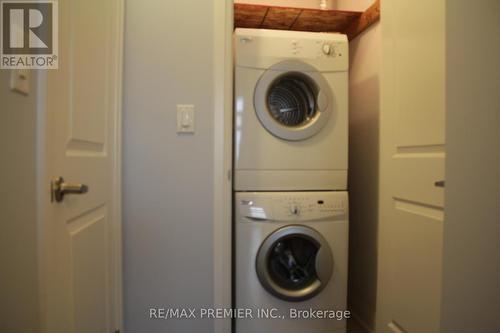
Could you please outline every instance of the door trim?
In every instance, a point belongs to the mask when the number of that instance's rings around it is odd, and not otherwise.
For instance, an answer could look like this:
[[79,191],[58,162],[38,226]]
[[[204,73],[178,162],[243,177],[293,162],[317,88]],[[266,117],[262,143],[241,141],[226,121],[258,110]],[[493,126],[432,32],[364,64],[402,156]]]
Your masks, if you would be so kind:
[[[233,0],[215,0],[214,5],[213,23],[214,33],[213,69],[214,81],[214,150],[213,221],[213,239],[214,279],[213,286],[214,290],[213,307],[230,309],[232,305],[232,216],[232,139],[232,110],[233,68],[232,48],[233,20]],[[231,333],[231,319],[214,320],[214,332]]]
[[116,99],[115,104],[117,108],[115,114],[115,141],[114,150],[115,158],[113,188],[113,218],[111,223],[115,231],[116,238],[114,244],[116,257],[114,261],[115,269],[115,304],[116,304],[114,317],[115,319],[115,329],[124,332],[123,321],[123,276],[122,225],[122,124],[122,116],[123,68],[124,38],[124,25],[125,9],[124,0],[118,0],[117,5],[118,24],[117,29],[118,40],[117,43],[117,49],[122,51],[117,55],[115,64],[116,66]]

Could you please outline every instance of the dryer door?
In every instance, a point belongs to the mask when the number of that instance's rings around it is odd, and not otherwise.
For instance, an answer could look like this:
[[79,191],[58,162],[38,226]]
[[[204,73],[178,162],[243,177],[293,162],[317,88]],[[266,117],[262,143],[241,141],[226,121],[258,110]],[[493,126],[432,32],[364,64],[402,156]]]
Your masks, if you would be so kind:
[[290,301],[303,301],[311,298],[318,294],[327,284],[332,274],[333,268],[333,260],[330,248],[324,238],[316,230],[303,226],[291,225],[279,229],[266,238],[258,252],[256,262],[256,269],[259,280],[264,288],[273,295],[283,300]]
[[257,116],[263,126],[272,134],[282,139],[296,141],[306,139],[318,133],[326,123],[332,112],[332,94],[331,89],[324,77],[313,66],[297,61],[284,61],[273,66],[266,71],[259,80],[256,86],[254,96],[254,105]]

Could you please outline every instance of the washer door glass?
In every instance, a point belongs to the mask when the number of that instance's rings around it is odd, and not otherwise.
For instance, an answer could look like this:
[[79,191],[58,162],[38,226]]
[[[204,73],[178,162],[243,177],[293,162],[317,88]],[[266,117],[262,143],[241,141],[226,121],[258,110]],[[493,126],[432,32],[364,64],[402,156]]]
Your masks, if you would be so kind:
[[330,248],[325,240],[316,230],[303,226],[287,226],[276,231],[265,240],[258,253],[256,266],[259,279],[264,288],[272,294],[281,299],[289,301],[302,301],[313,297],[319,293],[327,284],[332,272],[333,264]]
[[314,283],[317,278],[315,267],[315,261],[318,250],[318,245],[313,241],[298,234],[282,239],[274,243],[268,255],[268,268],[270,276],[280,287],[291,290],[299,290],[307,287]]
[[318,72],[313,66],[297,61],[283,61],[266,70],[257,83],[254,95],[254,105],[257,117],[265,129],[274,136],[287,140],[297,141],[306,139],[319,133],[333,112],[333,97],[331,89],[322,74]]

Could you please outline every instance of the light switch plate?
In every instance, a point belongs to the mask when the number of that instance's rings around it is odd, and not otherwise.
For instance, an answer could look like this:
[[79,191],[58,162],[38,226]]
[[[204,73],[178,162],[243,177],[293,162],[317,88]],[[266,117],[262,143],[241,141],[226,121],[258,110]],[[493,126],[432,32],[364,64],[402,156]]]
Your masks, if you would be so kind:
[[177,105],[177,133],[194,133],[194,105]]
[[12,69],[11,72],[10,89],[13,91],[26,95],[28,95],[30,91],[30,70],[26,69]]

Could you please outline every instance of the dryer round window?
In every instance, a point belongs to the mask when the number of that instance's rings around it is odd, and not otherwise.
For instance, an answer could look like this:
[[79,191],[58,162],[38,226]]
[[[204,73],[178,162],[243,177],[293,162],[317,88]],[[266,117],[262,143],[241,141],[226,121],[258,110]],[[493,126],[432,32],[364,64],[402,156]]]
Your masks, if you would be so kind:
[[281,228],[270,235],[262,244],[257,255],[256,264],[257,275],[262,286],[270,293],[283,300],[299,302],[312,298],[324,289],[332,274],[333,262],[331,250],[323,236],[313,229],[303,226],[292,225]]
[[317,112],[316,102],[317,94],[317,89],[315,84],[305,75],[298,73],[291,72],[278,77],[271,85],[268,91],[267,102],[267,106],[269,111],[276,121],[285,126],[293,127],[296,126],[303,126],[312,121]]
[[298,141],[306,139],[320,132],[332,112],[331,90],[328,84],[321,74],[312,66],[299,61],[283,61],[266,70],[256,85],[254,96],[254,105],[257,116],[262,125],[273,135],[286,140]]

